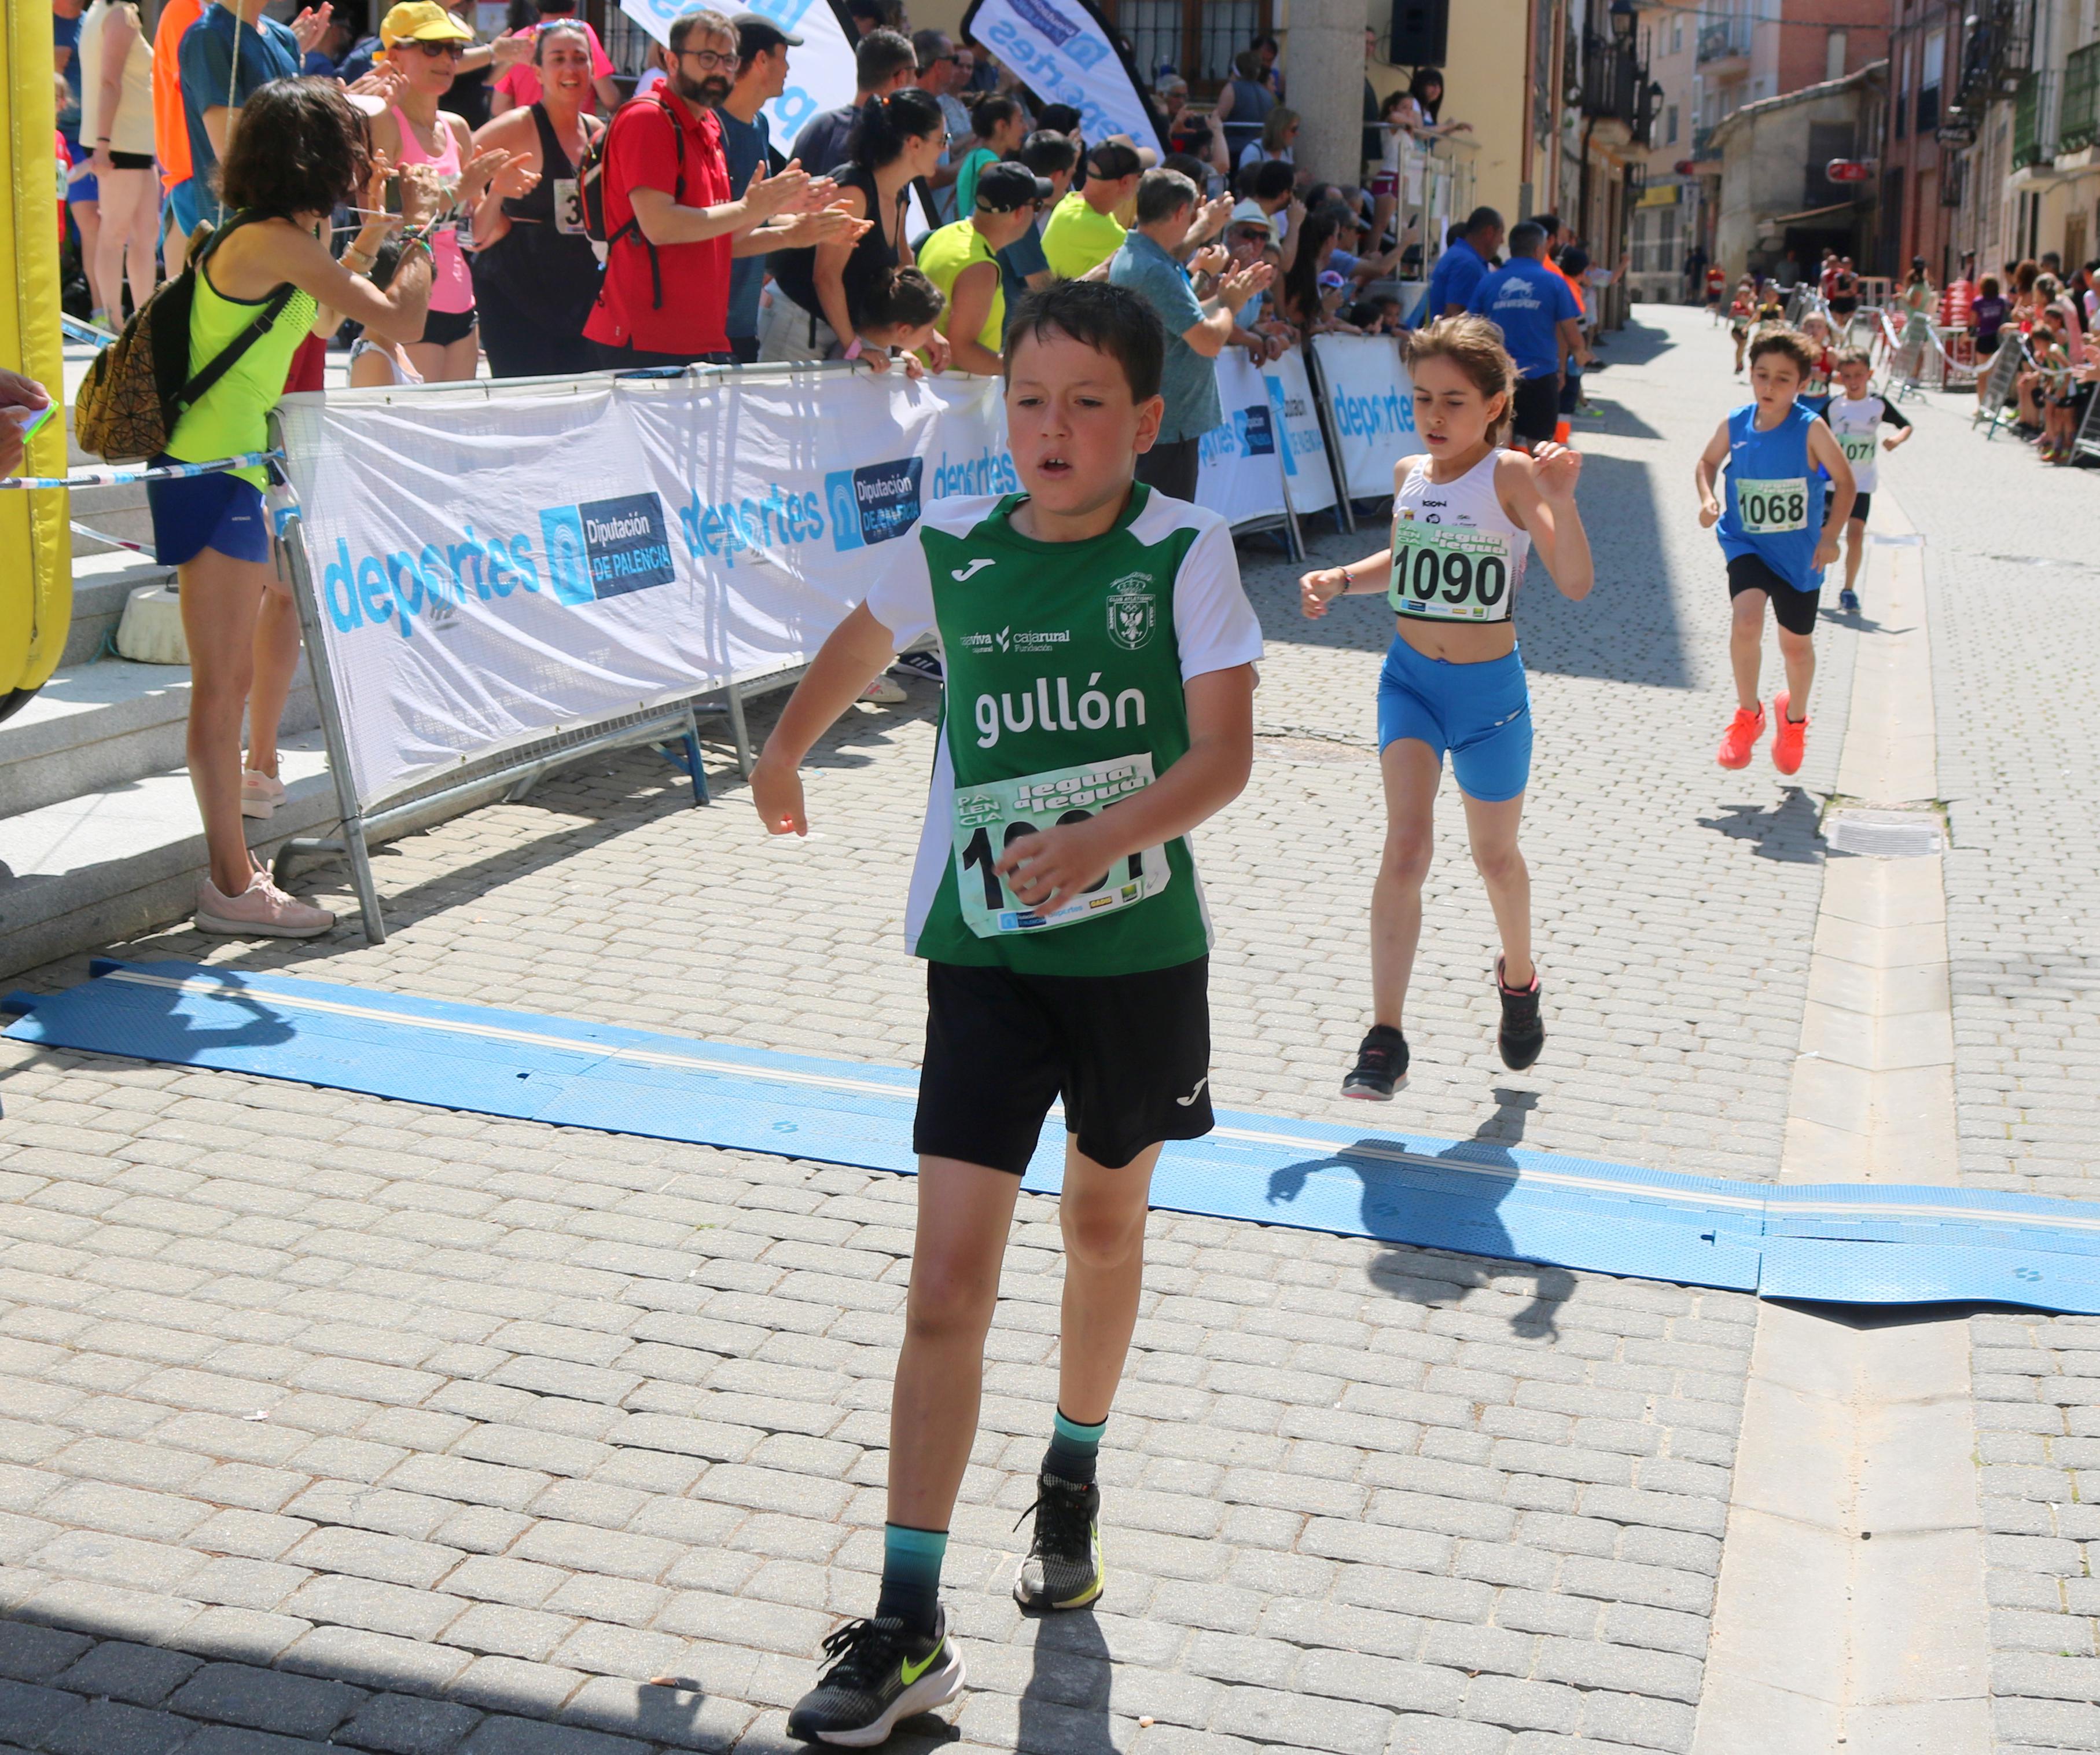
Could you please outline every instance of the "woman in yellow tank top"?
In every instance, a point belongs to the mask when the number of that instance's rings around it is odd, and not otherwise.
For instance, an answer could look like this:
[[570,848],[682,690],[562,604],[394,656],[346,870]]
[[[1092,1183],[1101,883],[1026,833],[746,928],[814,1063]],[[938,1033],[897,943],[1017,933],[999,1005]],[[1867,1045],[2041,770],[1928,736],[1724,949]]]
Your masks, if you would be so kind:
[[[404,172],[401,221],[368,225],[339,261],[321,238],[333,207],[355,201],[376,210],[386,165],[368,158],[363,119],[336,82],[298,78],[266,84],[243,107],[220,170],[222,198],[233,215],[197,267],[191,320],[189,369],[194,378],[264,320],[233,365],[179,416],[158,462],[201,462],[267,448],[267,416],[280,399],[293,354],[307,333],[331,333],[346,316],[399,340],[421,334],[430,277],[428,243],[410,250],[386,294],[363,276],[393,223],[413,239],[435,214],[439,191],[428,171]],[[157,559],[176,568],[192,675],[187,754],[209,849],[210,871],[200,881],[196,923],[207,932],[310,937],[329,930],[333,916],[285,895],[254,863],[246,844],[243,814],[267,817],[283,791],[276,780],[275,728],[298,661],[297,610],[275,580],[259,467],[148,483]],[[252,724],[253,771],[245,774],[240,740],[245,709]]]
[[945,294],[948,303],[938,328],[949,338],[954,369],[984,375],[999,375],[1006,307],[997,252],[1019,238],[1034,220],[1038,204],[1051,199],[1051,184],[1017,163],[1001,162],[985,166],[977,175],[973,215],[935,231],[924,240],[918,252],[917,266]]

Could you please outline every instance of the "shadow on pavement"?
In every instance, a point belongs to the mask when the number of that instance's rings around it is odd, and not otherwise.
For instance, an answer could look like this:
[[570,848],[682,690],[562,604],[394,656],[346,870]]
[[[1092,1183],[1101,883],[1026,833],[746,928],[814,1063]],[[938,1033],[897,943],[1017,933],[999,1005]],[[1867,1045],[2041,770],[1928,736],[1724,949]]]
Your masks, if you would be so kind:
[[1640,306],[1633,306],[1626,327],[1605,334],[1597,351],[1601,361],[1608,367],[1613,365],[1647,365],[1678,346],[1665,329],[1644,325],[1640,319]]
[[1107,1643],[1091,1608],[1030,1618],[1035,1625],[1033,1670],[1019,1701],[1015,1755],[1117,1755],[1111,1715],[1112,1661]]
[[1536,562],[1523,588],[1524,601],[1517,612],[1525,666],[1531,670],[1679,689],[1691,687],[1692,678],[1663,550],[1654,473],[1647,463],[1591,453],[1584,458],[1581,506],[1597,567],[1596,585],[1586,600],[1573,603],[1562,597]]
[[1746,804],[1723,805],[1718,816],[1700,816],[1698,824],[1733,839],[1751,841],[1755,857],[1785,863],[1814,864],[1824,859],[1827,851],[1819,831],[1820,807],[1812,797],[1800,786],[1789,786],[1780,806],[1771,809]]

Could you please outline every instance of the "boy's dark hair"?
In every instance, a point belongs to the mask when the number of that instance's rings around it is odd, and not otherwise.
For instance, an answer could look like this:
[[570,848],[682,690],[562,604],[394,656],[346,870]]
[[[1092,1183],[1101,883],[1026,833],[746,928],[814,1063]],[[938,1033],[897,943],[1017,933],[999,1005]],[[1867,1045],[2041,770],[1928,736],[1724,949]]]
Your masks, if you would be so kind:
[[894,29],[877,29],[859,41],[855,48],[856,81],[859,91],[873,91],[889,82],[902,69],[916,70],[916,55],[911,41]]
[[871,328],[891,327],[915,328],[937,320],[946,307],[946,294],[923,272],[911,267],[891,270],[862,294],[858,320]]
[[1774,327],[1767,329],[1752,343],[1747,356],[1751,365],[1767,354],[1780,354],[1794,363],[1802,378],[1806,381],[1813,370],[1816,360],[1816,351],[1798,331],[1789,327]]
[[1079,144],[1068,136],[1045,129],[1039,129],[1026,136],[1018,153],[1019,162],[1035,175],[1048,177],[1071,170],[1078,164]]
[[1855,347],[1848,347],[1836,351],[1833,356],[1833,365],[1834,369],[1855,365],[1871,367],[1871,357],[1865,349]]
[[1039,126],[1041,129],[1076,137],[1082,126],[1082,117],[1079,108],[1067,104],[1052,103],[1041,106],[1037,113]]
[[1149,303],[1132,290],[1102,281],[1066,280],[1024,295],[1016,304],[1011,317],[1004,358],[1005,376],[1009,382],[1022,336],[1039,339],[1054,332],[1113,358],[1122,368],[1136,402],[1142,403],[1159,394],[1166,343],[1164,328]]
[[1140,227],[1167,220],[1185,208],[1193,210],[1202,198],[1197,184],[1180,171],[1161,166],[1145,171],[1140,179],[1136,194],[1135,218]]
[[1295,173],[1293,166],[1281,161],[1264,161],[1248,167],[1242,184],[1242,194],[1251,198],[1270,200],[1289,193],[1294,186]]
[[979,140],[985,140],[1000,125],[1019,116],[1021,113],[1019,103],[1009,95],[995,94],[979,98],[970,111],[973,130]]
[[1207,188],[1211,171],[1211,167],[1193,154],[1178,152],[1169,154],[1161,161],[1160,168],[1176,171],[1189,178],[1199,192]]
[[1088,177],[1110,182],[1137,174],[1143,166],[1136,148],[1118,141],[1105,141],[1092,148],[1088,154]]
[[279,217],[327,212],[353,199],[368,175],[368,157],[364,119],[333,79],[298,77],[271,81],[249,95],[218,175],[221,197],[227,207]]

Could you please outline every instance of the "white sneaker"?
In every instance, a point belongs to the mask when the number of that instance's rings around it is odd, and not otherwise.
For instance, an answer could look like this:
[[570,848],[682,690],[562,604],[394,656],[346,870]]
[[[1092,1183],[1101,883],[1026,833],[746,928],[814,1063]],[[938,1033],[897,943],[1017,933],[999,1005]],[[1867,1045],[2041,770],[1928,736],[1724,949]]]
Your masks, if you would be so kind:
[[868,686],[859,698],[862,701],[883,705],[893,705],[903,702],[908,699],[907,692],[900,685],[885,676],[878,675]]
[[276,806],[285,801],[287,790],[277,779],[257,771],[243,769],[242,778],[241,813],[245,817],[267,820],[271,816]]
[[324,935],[333,926],[336,917],[329,911],[297,900],[277,887],[266,872],[254,872],[248,887],[240,896],[228,897],[218,890],[208,876],[200,878],[194,924],[201,931],[232,935],[308,938]]

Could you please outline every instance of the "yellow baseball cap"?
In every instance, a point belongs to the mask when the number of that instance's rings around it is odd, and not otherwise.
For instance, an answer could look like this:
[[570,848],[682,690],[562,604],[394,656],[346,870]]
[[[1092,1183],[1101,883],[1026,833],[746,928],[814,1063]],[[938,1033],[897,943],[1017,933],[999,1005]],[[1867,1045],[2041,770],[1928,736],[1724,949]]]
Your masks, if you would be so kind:
[[473,41],[474,33],[434,0],[401,0],[387,11],[382,22],[380,33],[382,48],[390,49],[400,41]]

